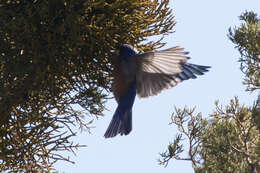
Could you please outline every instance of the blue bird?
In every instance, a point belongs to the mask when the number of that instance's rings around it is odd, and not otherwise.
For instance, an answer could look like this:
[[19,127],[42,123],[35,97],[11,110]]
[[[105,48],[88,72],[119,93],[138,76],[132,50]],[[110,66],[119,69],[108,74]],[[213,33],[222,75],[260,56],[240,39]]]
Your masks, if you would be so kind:
[[138,53],[135,48],[127,44],[123,44],[119,50],[119,55],[116,60],[115,64],[113,85],[112,89],[118,105],[109,126],[104,135],[107,138],[113,137],[118,134],[123,135],[128,135],[132,129],[132,109],[136,95],[137,93],[140,98],[156,95],[162,91],[162,90],[171,88],[183,81],[192,78],[196,78],[196,75],[202,75],[208,71],[209,66],[204,66],[187,63],[187,56],[188,52],[185,52],[183,48],[178,47],[173,47],[165,50],[148,52],[142,53]]

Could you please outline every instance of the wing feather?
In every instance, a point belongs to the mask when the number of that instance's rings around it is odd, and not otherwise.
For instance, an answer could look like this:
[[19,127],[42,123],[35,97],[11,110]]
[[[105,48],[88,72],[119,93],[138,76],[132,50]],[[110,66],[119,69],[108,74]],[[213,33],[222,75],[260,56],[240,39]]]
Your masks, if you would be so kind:
[[208,66],[203,66],[192,64],[187,63],[187,59],[189,59],[188,54],[183,48],[177,46],[177,47],[170,48],[165,50],[153,52],[148,52],[136,55],[132,59],[130,63],[136,64],[136,73],[137,93],[139,97],[146,97],[158,94],[163,90],[171,88],[175,86],[179,83],[185,80],[192,78],[196,78],[196,75],[200,75],[204,74],[207,70]]

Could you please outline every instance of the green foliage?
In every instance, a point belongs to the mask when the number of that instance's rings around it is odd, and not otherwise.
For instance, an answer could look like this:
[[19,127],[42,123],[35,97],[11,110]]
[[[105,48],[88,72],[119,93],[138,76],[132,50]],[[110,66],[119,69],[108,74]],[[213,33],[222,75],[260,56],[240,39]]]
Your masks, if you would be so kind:
[[[255,171],[255,173],[260,171],[260,131],[255,122],[253,117],[260,115],[260,114],[253,111],[260,105],[255,105],[251,108],[239,105],[239,100],[236,98],[231,100],[230,104],[224,108],[217,103],[216,104],[216,111],[211,116],[210,120],[203,119],[200,114],[195,115],[193,110],[185,108],[182,110],[176,108],[172,118],[172,124],[178,125],[179,134],[177,134],[173,142],[168,145],[168,150],[161,154],[161,159],[158,160],[160,164],[167,166],[170,159],[191,161],[195,172],[210,173],[212,172],[217,173],[229,173],[237,172],[246,173]],[[188,157],[183,156],[184,151],[182,141],[188,140]]]
[[[136,46],[143,51],[158,48],[164,45],[161,40],[165,34],[171,33],[175,24],[172,13],[168,6],[169,1],[132,0],[130,1],[120,0],[36,0],[0,0],[0,116],[0,170],[8,170],[12,172],[19,172],[23,171],[32,172],[36,169],[49,172],[57,160],[70,160],[57,152],[63,150],[72,151],[81,145],[71,143],[71,137],[77,134],[73,126],[88,129],[92,118],[85,120],[85,115],[101,116],[104,109],[104,104],[111,86],[111,72],[113,68],[113,59],[117,54],[116,49],[125,42]],[[148,36],[160,35],[161,39],[144,44]]]
[[259,153],[260,145],[260,132],[257,128],[253,122],[253,117],[252,113],[253,108],[249,108],[240,104],[237,98],[231,100],[230,105],[223,109],[217,102],[216,106],[216,110],[212,116],[212,123],[207,127],[205,132],[203,136],[201,137],[202,141],[201,149],[199,153],[202,156],[203,162],[200,166],[194,167],[197,172],[211,172],[222,173],[245,172],[243,173],[252,172],[255,170],[260,171],[260,151]]
[[235,44],[241,55],[242,56],[238,59],[241,63],[241,71],[245,73],[246,76],[244,82],[247,86],[248,90],[252,91],[256,89],[260,89],[260,34],[260,19],[255,13],[251,12],[245,12],[240,16],[240,20],[243,21],[243,22],[240,27],[232,29],[230,27],[229,32],[229,37],[231,41]]
[[[183,110],[175,108],[175,112],[172,118],[172,123],[178,126],[179,132],[173,142],[168,145],[168,150],[160,155],[159,163],[166,166],[171,159],[191,161],[195,172],[200,173],[231,173],[235,172],[244,173],[255,173],[260,172],[260,94],[252,107],[250,107],[239,104],[238,98],[232,99],[229,104],[225,107],[219,105],[217,101],[216,106],[216,110],[211,114],[209,119],[201,118],[200,114],[194,115],[194,109],[190,110],[185,107]],[[245,73],[246,77],[244,82],[247,86],[249,91],[252,91],[260,89],[259,85],[260,79],[260,69],[259,65],[260,57],[260,20],[254,12],[246,12],[239,17],[245,22],[240,27],[233,30],[229,29],[229,37],[233,43],[235,43],[241,55],[240,61],[241,63],[241,70]],[[184,152],[183,145],[184,140],[188,142],[188,156],[186,157],[182,156]]]
[[[196,165],[200,163],[200,161],[198,151],[200,150],[201,142],[202,142],[200,137],[204,135],[205,129],[208,123],[207,121],[203,119],[201,114],[194,115],[195,109],[189,109],[185,107],[183,110],[179,109],[175,107],[175,113],[172,114],[171,120],[172,120],[170,124],[173,124],[177,126],[180,133],[176,135],[176,136],[173,142],[168,145],[168,150],[165,152],[160,154],[162,159],[158,159],[159,163],[160,164],[166,166],[168,165],[169,161],[173,158],[177,160],[182,160],[191,161],[193,165]],[[183,155],[182,155],[184,151],[183,146],[180,142],[186,139],[188,139],[189,142],[188,157],[183,157]]]

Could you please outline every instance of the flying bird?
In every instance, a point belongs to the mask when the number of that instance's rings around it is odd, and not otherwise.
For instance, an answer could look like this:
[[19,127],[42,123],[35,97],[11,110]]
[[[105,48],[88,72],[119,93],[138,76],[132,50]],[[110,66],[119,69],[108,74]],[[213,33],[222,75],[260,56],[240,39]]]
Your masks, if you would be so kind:
[[197,75],[202,75],[208,71],[209,66],[204,66],[187,63],[188,58],[187,53],[182,47],[173,47],[165,50],[140,53],[132,46],[124,43],[119,49],[119,55],[115,61],[114,72],[114,79],[112,89],[113,93],[118,105],[109,126],[104,135],[107,138],[113,137],[118,134],[123,135],[128,135],[132,129],[132,109],[136,95],[142,98],[156,95],[163,90],[171,88],[175,86],[182,81],[190,79],[195,79]]

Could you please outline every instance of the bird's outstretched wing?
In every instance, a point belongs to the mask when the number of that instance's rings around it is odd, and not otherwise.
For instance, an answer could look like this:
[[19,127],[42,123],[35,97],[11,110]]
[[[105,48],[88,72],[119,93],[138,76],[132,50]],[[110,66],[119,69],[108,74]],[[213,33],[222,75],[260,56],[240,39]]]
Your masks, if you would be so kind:
[[163,90],[173,87],[182,81],[192,78],[196,78],[195,74],[196,75],[201,75],[207,71],[208,66],[202,66],[186,63],[188,58],[187,56],[188,52],[184,51],[184,49],[179,47],[175,47],[164,50],[152,52],[148,52],[136,55],[132,58],[130,63],[136,64],[136,81],[137,93],[139,97],[146,97],[158,94]]

